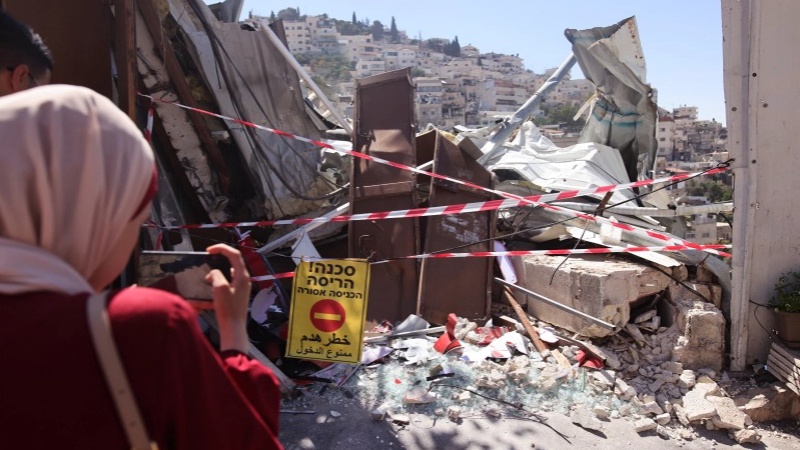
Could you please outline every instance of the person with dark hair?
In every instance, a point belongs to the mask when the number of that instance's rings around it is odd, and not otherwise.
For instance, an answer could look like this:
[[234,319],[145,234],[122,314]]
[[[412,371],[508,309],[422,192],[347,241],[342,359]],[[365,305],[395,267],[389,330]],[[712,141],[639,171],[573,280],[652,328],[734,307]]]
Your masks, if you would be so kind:
[[37,86],[49,83],[53,66],[52,54],[39,35],[26,25],[12,17],[4,10],[0,9],[0,96],[6,95]]

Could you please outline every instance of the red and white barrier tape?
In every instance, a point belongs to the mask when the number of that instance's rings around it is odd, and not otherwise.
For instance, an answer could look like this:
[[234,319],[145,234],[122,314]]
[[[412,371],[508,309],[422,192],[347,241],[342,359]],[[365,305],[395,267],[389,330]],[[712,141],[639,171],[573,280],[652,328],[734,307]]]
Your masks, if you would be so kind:
[[151,104],[150,108],[148,108],[147,117],[146,127],[144,131],[144,136],[147,142],[150,143],[152,142],[152,134],[154,119],[154,106]]
[[[698,248],[681,245],[646,247],[607,247],[583,249],[528,250],[510,251],[476,252],[452,253],[438,253],[414,255],[397,259],[420,259],[443,258],[488,257],[541,255],[556,256],[595,254],[658,252],[675,252],[689,250],[703,250],[715,253],[720,256],[731,258],[730,254],[719,250],[731,248],[732,245],[712,244],[710,245],[696,245]],[[260,281],[294,277],[295,272],[288,272],[279,274],[250,278],[254,281]],[[373,262],[372,264],[378,264],[391,262],[391,260]]]
[[592,254],[629,253],[652,252],[675,252],[689,250],[704,250],[725,257],[732,257],[729,253],[719,251],[723,249],[731,248],[731,245],[714,244],[712,245],[695,245],[691,246],[681,245],[676,245],[652,247],[607,247],[583,249],[528,250],[512,251],[482,252],[454,253],[440,253],[424,254],[405,257],[403,259],[451,258],[476,257],[522,256],[531,255],[543,255],[558,256]]
[[544,202],[564,200],[585,195],[599,194],[666,182],[676,181],[703,174],[710,174],[722,172],[727,169],[714,169],[708,172],[699,172],[615,185],[610,185],[581,190],[565,191],[554,193],[523,197],[524,200],[508,199],[433,207],[357,214],[332,217],[325,217],[245,222],[187,225],[163,227],[163,229],[194,229],[217,228],[258,227],[285,225],[302,225],[312,223],[341,222],[369,220],[395,219],[428,216],[446,215],[497,210],[527,205],[531,202]]
[[[684,245],[691,249],[702,250],[698,245],[686,240],[670,237],[660,233],[623,224],[598,216],[587,214],[537,201],[532,200],[505,192],[483,187],[475,184],[434,173],[353,151],[337,149],[329,144],[260,125],[173,102],[164,101],[142,93],[137,95],[148,98],[155,102],[171,105],[228,121],[270,132],[278,135],[342,153],[409,171],[463,185],[478,190],[492,193],[504,198],[516,200],[521,203],[553,210],[597,223],[605,223],[632,233],[657,239],[676,245]],[[643,180],[639,186],[653,183],[649,180]],[[726,168],[717,168],[705,173],[722,171]],[[203,226],[193,226],[198,229]],[[246,226],[240,224],[236,226]],[[712,254],[712,250],[707,250]]]

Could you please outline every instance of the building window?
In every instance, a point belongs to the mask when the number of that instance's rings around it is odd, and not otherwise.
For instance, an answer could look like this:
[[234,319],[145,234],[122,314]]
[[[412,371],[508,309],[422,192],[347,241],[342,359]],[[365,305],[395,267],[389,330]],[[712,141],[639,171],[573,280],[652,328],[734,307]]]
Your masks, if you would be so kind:
[[704,238],[708,238],[710,237],[710,233],[702,233],[702,237]]

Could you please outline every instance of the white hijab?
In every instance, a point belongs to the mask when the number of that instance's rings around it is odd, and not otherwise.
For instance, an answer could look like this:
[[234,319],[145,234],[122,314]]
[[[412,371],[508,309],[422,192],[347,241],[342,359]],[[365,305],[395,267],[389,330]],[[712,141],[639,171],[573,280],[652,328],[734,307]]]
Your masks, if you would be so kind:
[[0,98],[0,294],[16,294],[38,291],[52,291],[70,294],[93,291],[87,280],[102,265],[119,238],[125,225],[129,224],[150,187],[155,161],[151,149],[133,122],[108,99],[86,88],[62,85],[52,85],[32,89]]

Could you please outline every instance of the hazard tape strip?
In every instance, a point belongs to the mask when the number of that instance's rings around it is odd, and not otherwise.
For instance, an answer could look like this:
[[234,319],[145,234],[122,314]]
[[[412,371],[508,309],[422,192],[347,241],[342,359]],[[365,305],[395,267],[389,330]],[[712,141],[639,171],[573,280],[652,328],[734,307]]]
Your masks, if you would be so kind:
[[[526,204],[556,211],[594,222],[608,224],[613,227],[619,228],[642,236],[646,236],[667,242],[674,245],[684,245],[691,249],[702,250],[698,245],[686,240],[670,237],[664,234],[616,222],[603,217],[574,211],[570,209],[531,200],[505,192],[483,187],[475,184],[434,173],[353,151],[338,149],[329,144],[249,122],[177,103],[161,100],[146,94],[138,93],[138,95],[159,103],[171,105],[246,126],[259,129],[285,137],[353,156],[439,179],[449,181],[482,191],[489,192],[507,199],[513,199]],[[712,170],[717,172],[726,169],[721,167]],[[641,186],[648,184],[649,180],[643,180]],[[712,254],[712,250],[707,250]]]
[[724,257],[732,257],[729,253],[719,251],[722,249],[727,249],[733,247],[729,245],[716,244],[710,245],[700,245],[696,244],[692,246],[678,245],[647,247],[634,246],[630,247],[608,247],[581,249],[526,250],[512,251],[482,252],[454,253],[434,253],[417,255],[404,257],[403,259],[453,258],[478,257],[518,256],[537,255],[562,256],[571,255],[598,254],[623,253],[658,252],[676,252],[688,250],[703,250],[711,252]]
[[319,217],[315,218],[223,223],[211,224],[197,224],[163,227],[163,229],[196,229],[219,228],[258,227],[289,225],[303,225],[311,223],[341,222],[371,220],[395,219],[428,216],[446,215],[497,210],[528,205],[531,202],[544,202],[564,200],[587,195],[600,194],[649,185],[677,181],[703,174],[712,174],[722,172],[725,168],[704,172],[692,173],[622,184],[604,186],[581,190],[564,191],[550,194],[544,194],[523,197],[524,200],[509,199],[423,208],[345,215],[334,217]]
[[[636,246],[628,247],[621,247],[617,246],[583,249],[524,250],[510,251],[476,252],[454,253],[431,253],[408,256],[397,259],[423,259],[446,258],[487,257],[543,255],[550,256],[561,256],[595,254],[636,253],[651,252],[676,252],[688,250],[704,250],[712,252],[720,256],[729,258],[733,255],[720,250],[732,248],[732,245],[716,244],[698,245],[693,247],[678,245],[647,247]],[[254,281],[261,281],[295,277],[295,271],[277,274],[250,278]],[[380,264],[390,262],[394,259],[374,262],[371,264]]]
[[151,103],[151,105],[148,109],[146,127],[144,131],[144,137],[148,143],[152,143],[152,134],[154,119],[154,108]]

